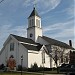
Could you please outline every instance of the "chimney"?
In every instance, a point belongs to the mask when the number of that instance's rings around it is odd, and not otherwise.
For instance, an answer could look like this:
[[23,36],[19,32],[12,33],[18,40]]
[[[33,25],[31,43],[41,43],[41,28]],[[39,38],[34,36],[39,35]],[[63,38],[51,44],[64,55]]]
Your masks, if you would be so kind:
[[69,40],[69,44],[72,48],[72,42],[73,41]]

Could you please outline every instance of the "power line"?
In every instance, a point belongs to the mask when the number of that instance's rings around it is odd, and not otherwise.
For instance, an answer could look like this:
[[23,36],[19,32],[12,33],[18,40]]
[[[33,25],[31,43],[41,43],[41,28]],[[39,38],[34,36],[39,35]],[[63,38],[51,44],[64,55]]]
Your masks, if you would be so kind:
[[1,3],[5,0],[1,0],[0,3]]

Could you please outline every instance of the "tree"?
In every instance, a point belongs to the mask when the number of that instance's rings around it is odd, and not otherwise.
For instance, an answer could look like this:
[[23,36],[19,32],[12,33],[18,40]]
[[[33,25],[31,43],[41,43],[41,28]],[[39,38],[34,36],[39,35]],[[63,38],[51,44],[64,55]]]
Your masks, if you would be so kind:
[[[58,66],[58,60],[62,59],[62,62],[64,60],[65,50],[66,49],[56,46],[55,47],[53,44],[52,49],[49,53],[49,57],[52,57],[55,62],[56,66],[57,68]],[[58,72],[58,69],[57,70]]]
[[[50,63],[50,67],[52,67],[52,59],[55,61],[56,67],[58,67],[58,62],[59,62],[59,65],[60,65],[66,62],[68,62],[69,63],[69,54],[70,54],[70,49],[66,49],[65,46],[64,47],[56,46],[56,45],[50,45],[50,44],[49,45],[46,45],[46,49],[45,50],[46,53],[49,55],[50,58],[50,61],[51,61]],[[67,60],[65,61],[65,59]],[[46,51],[47,48],[47,51]],[[60,60],[58,61],[58,60]],[[62,62],[61,62],[62,61]]]
[[58,65],[58,62],[56,62],[60,59],[62,52],[59,47],[55,46],[52,46],[52,50],[49,54],[51,58],[52,57],[55,62],[57,68]]

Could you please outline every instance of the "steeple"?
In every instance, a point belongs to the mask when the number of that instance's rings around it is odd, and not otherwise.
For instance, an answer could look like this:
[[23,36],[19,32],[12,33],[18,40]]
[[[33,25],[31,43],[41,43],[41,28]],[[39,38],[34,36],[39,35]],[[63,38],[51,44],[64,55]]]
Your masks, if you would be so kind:
[[38,37],[41,36],[42,36],[42,32],[41,23],[41,19],[36,10],[34,6],[33,10],[28,18],[28,23],[27,34],[27,38],[29,38],[35,41],[36,43],[38,41]]
[[33,10],[28,18],[33,17],[31,16],[35,16],[40,17],[37,12],[35,7],[34,6]]

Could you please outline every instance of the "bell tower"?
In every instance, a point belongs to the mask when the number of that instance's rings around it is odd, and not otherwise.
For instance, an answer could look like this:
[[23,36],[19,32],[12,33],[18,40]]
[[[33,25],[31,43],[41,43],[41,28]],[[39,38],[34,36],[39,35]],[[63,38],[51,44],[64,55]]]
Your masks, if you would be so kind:
[[34,40],[36,43],[38,39],[38,36],[42,36],[42,32],[41,23],[41,19],[36,10],[34,6],[33,10],[28,18],[28,23],[27,34],[27,38]]

